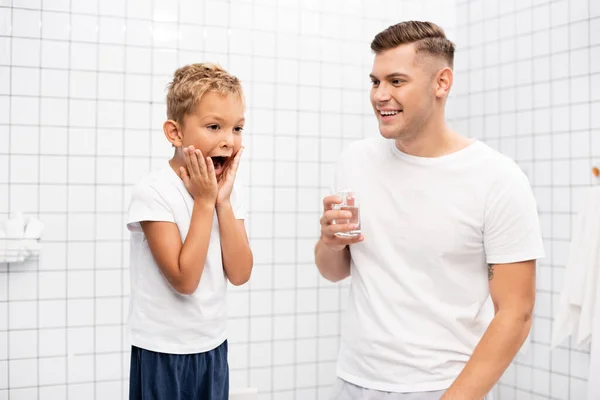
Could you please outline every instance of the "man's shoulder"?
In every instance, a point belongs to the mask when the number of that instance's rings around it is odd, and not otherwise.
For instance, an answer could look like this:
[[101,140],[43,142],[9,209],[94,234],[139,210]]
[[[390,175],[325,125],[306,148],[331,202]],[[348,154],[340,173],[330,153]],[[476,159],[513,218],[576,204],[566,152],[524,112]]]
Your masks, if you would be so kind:
[[491,179],[521,179],[525,174],[521,167],[517,163],[514,159],[503,153],[478,140],[477,145],[478,158],[480,171],[485,174]]

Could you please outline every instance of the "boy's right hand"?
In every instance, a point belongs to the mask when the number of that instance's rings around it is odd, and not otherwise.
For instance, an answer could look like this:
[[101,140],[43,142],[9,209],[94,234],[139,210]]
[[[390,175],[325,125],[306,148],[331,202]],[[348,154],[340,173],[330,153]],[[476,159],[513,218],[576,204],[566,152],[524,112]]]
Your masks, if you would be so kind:
[[194,201],[199,201],[208,205],[215,206],[218,190],[218,186],[213,164],[211,158],[205,158],[199,149],[195,149],[194,146],[183,147],[186,164],[186,168],[182,167],[180,169],[181,177],[188,191],[194,199]]
[[332,209],[333,204],[338,204],[342,203],[342,199],[338,196],[334,195],[335,196],[328,196],[323,199],[323,204],[324,208],[322,216],[320,220],[321,230],[321,239],[331,250],[338,251],[343,250],[347,245],[357,243],[364,240],[362,234],[355,237],[339,237],[334,234],[338,232],[349,231],[355,228],[352,224],[333,224],[333,221],[337,219],[349,219],[352,215],[350,211],[336,210]]

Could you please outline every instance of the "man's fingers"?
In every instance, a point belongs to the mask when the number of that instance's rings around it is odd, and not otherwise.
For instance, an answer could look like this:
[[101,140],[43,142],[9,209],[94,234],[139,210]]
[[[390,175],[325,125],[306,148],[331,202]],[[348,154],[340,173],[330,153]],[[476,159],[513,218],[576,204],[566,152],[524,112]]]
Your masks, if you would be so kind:
[[327,225],[332,224],[334,220],[347,220],[351,218],[353,214],[349,211],[341,210],[328,210],[323,213],[321,220],[322,224],[324,223]]
[[343,203],[341,197],[337,196],[327,196],[323,198],[323,202],[324,210],[326,210],[324,211],[331,210],[333,204],[339,204]]
[[347,237],[345,236],[340,236],[334,235],[330,236],[326,235],[323,235],[323,241],[327,244],[338,246],[348,245],[358,243],[363,241],[364,237],[361,235]]

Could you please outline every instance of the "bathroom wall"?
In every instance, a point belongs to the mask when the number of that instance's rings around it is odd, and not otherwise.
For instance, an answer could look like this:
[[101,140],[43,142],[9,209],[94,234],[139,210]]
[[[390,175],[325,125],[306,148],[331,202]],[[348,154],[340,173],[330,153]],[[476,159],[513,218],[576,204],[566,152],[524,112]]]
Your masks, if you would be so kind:
[[128,311],[128,234],[124,226],[131,185],[153,168],[163,167],[172,150],[160,129],[165,116],[164,88],[175,68],[186,63],[202,61],[218,62],[242,78],[249,106],[243,143],[247,146],[239,178],[244,184],[250,212],[246,223],[256,259],[252,282],[229,291],[231,387],[259,387],[262,399],[324,399],[333,380],[341,311],[347,290],[320,279],[312,261],[312,248],[317,238],[321,196],[331,191],[331,164],[347,142],[378,133],[367,101],[371,56],[368,44],[376,32],[403,19],[430,19],[444,26],[453,36],[454,1],[292,0],[219,1],[185,0],[0,0],[0,218],[20,210],[45,222],[41,255],[22,264],[0,264],[0,400],[126,399],[128,387],[129,345],[124,327]]
[[503,377],[497,391],[499,400],[584,399],[589,358],[589,348],[577,349],[569,340],[552,352],[549,347],[553,324],[564,279],[564,269],[568,254],[571,230],[585,190],[595,181],[591,172],[593,164],[600,165],[600,99],[598,92],[600,81],[600,2],[593,0],[458,0],[457,5],[457,81],[451,106],[454,126],[461,131],[483,140],[516,160],[529,177],[537,197],[547,257],[539,262],[536,306],[531,338],[532,342],[526,354],[519,356]]

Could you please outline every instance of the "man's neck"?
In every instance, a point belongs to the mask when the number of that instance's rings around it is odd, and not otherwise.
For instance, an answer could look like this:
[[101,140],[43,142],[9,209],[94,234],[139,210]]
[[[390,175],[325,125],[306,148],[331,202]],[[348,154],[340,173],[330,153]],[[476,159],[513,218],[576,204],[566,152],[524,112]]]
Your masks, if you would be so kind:
[[444,122],[437,124],[433,124],[429,126],[423,127],[424,129],[412,138],[402,139],[395,139],[396,147],[401,151],[407,154],[420,157],[425,157],[429,158],[440,157],[460,150],[466,147],[474,141],[462,136],[453,130]]

